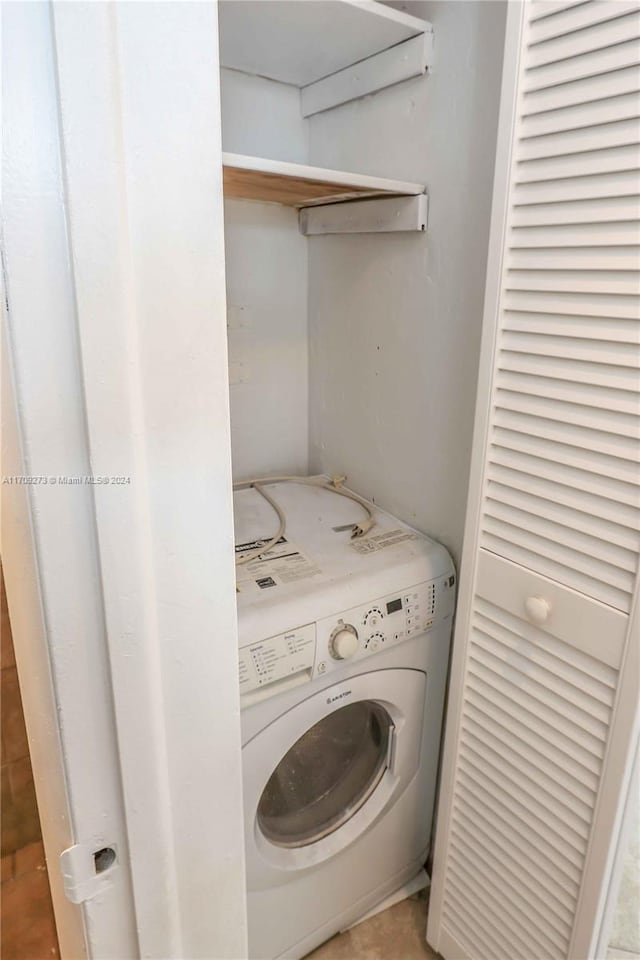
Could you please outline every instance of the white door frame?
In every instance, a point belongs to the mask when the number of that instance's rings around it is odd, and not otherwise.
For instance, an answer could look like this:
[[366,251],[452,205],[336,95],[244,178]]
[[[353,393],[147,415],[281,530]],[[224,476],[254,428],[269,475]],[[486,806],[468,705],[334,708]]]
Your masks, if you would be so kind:
[[[3,470],[48,479],[30,486],[8,485],[2,544],[17,656],[63,956],[189,958],[246,957],[246,919],[226,341],[226,319],[216,3],[208,3],[14,4],[3,6],[6,51],[13,69],[5,98],[8,156],[5,172],[4,223],[8,303],[7,356],[15,403],[14,459]],[[115,847],[116,866],[97,876],[92,855],[99,846]],[[62,899],[58,859],[64,842],[74,849],[62,859],[68,893],[82,905],[71,910]],[[130,478],[129,482],[53,484],[61,477]],[[47,723],[59,741],[46,766],[41,757]],[[36,710],[38,684],[48,703]],[[66,817],[66,836],[52,822]]]

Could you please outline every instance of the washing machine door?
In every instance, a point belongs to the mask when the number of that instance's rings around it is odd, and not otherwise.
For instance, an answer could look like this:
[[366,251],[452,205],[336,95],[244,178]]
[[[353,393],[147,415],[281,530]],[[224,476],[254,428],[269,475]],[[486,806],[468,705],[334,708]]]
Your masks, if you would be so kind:
[[282,882],[282,871],[299,871],[333,856],[353,842],[395,803],[414,776],[419,765],[426,687],[425,673],[411,669],[382,670],[349,679],[310,696],[271,723],[243,747],[248,880],[253,886],[273,883],[276,874]]

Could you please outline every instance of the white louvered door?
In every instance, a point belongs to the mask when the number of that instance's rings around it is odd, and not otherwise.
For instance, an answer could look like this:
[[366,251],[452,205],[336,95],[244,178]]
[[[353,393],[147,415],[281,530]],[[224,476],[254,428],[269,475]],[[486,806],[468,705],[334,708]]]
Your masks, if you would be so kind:
[[532,2],[512,5],[509,13],[476,428],[438,820],[428,940],[448,960],[583,960],[594,955],[638,708],[638,569],[640,553],[640,10],[638,2]]

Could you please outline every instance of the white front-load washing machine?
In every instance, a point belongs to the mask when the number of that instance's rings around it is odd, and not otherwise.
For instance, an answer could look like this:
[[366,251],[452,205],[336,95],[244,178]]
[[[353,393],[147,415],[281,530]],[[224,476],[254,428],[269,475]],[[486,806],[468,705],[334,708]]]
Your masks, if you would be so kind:
[[355,921],[418,874],[427,858],[430,840],[455,589],[452,561],[444,548],[376,508],[375,525],[364,538],[351,539],[352,526],[362,519],[362,506],[320,487],[278,482],[266,488],[286,517],[286,531],[270,552],[255,557],[256,550],[273,538],[273,507],[252,487],[235,493],[236,549],[241,554],[249,550],[254,559],[237,567],[244,794],[250,959],[255,960],[297,959]]

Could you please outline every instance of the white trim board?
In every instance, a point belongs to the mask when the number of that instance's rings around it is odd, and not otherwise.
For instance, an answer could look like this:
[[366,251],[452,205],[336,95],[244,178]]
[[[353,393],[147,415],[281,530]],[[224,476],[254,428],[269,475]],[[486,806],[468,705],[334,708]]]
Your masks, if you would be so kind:
[[299,213],[299,226],[301,234],[308,236],[335,234],[352,234],[426,231],[427,225],[428,198],[425,193],[418,196],[383,197],[355,200],[345,203],[322,205],[304,208]]
[[405,80],[424,75],[433,61],[433,33],[429,31],[401,43],[307,86],[301,89],[301,107],[303,116],[308,117],[350,101],[381,90]]
[[222,66],[301,87],[306,86],[412,38],[431,31],[431,25],[424,21],[371,0],[306,0],[299,2],[279,0],[222,0],[219,4],[220,58]]
[[[94,948],[94,928],[88,927],[90,957],[221,958],[246,957],[246,909],[232,509],[217,18],[215,4],[54,4],[53,9],[69,262],[72,268],[78,364],[84,393],[78,413],[88,448],[86,475],[123,478],[125,483],[90,485],[96,541],[96,583],[104,608],[103,656],[109,656],[108,670],[97,658],[93,676],[104,677],[112,698],[129,854],[124,860],[133,890],[125,902],[134,912],[136,947]],[[73,666],[86,649],[86,636],[79,629],[66,637],[66,657]],[[83,733],[85,713],[76,708],[60,715],[60,727]],[[109,809],[106,799],[81,812],[100,828]],[[103,765],[86,762],[81,783],[92,784]],[[99,919],[105,914],[104,894],[87,901]],[[74,608],[85,597],[66,590]],[[39,264],[45,254],[34,248],[30,256]],[[51,562],[52,573],[67,566]],[[122,926],[108,917],[115,932]]]

